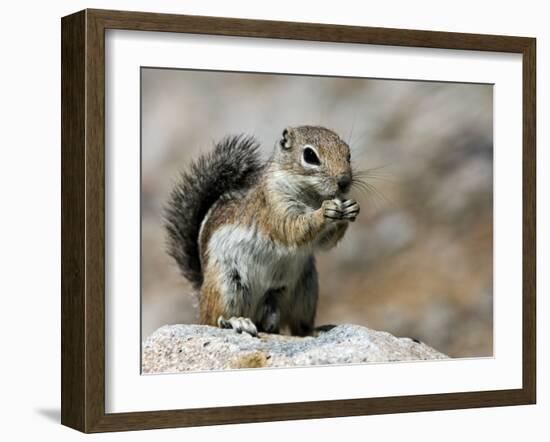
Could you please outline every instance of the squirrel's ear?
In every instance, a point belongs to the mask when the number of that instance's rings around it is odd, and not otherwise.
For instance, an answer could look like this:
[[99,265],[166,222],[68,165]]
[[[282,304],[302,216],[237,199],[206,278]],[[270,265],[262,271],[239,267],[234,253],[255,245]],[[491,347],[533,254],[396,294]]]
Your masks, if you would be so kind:
[[282,134],[282,139],[281,137],[280,144],[281,148],[285,149],[286,150],[291,149],[292,145],[289,128],[285,128]]

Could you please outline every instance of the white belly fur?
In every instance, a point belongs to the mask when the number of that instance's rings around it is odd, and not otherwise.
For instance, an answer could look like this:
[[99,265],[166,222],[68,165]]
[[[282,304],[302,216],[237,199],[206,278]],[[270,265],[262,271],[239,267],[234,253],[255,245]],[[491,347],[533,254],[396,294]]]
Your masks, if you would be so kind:
[[280,244],[273,242],[255,228],[248,228],[230,225],[226,225],[217,229],[210,239],[208,245],[208,265],[214,264],[220,272],[220,286],[223,296],[232,296],[230,290],[231,280],[236,270],[239,274],[242,284],[247,287],[251,298],[252,309],[257,303],[268,290],[285,287],[292,290],[302,273],[305,265],[312,253],[311,247],[297,248],[292,249]]

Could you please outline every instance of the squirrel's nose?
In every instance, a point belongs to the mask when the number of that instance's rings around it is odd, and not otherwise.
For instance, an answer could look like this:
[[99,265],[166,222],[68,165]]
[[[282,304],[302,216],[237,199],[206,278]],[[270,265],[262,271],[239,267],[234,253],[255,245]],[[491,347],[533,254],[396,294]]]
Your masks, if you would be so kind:
[[340,192],[345,193],[349,190],[351,183],[351,177],[348,175],[341,175],[338,177],[337,184],[340,191]]

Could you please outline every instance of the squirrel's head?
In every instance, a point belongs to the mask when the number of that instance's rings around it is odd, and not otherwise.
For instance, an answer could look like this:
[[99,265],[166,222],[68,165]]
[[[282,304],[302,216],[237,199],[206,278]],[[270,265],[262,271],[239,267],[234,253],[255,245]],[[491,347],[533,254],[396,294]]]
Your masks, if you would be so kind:
[[286,127],[276,148],[276,157],[281,169],[288,172],[289,185],[294,186],[300,192],[314,193],[321,200],[340,197],[349,192],[352,182],[352,170],[350,162],[350,148],[337,134],[330,130],[319,126]]

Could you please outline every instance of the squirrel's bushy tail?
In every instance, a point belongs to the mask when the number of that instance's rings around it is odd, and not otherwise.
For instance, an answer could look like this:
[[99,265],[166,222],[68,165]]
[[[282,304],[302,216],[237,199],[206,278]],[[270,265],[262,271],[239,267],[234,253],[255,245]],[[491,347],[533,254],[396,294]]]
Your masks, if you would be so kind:
[[168,236],[168,252],[176,261],[182,274],[198,289],[202,285],[203,278],[199,253],[198,237],[202,221],[213,204],[226,192],[244,189],[252,185],[257,179],[262,168],[258,151],[259,145],[253,137],[240,135],[225,138],[215,146],[212,152],[202,156],[192,163],[187,171],[182,173],[170,196],[164,211],[164,221]]

